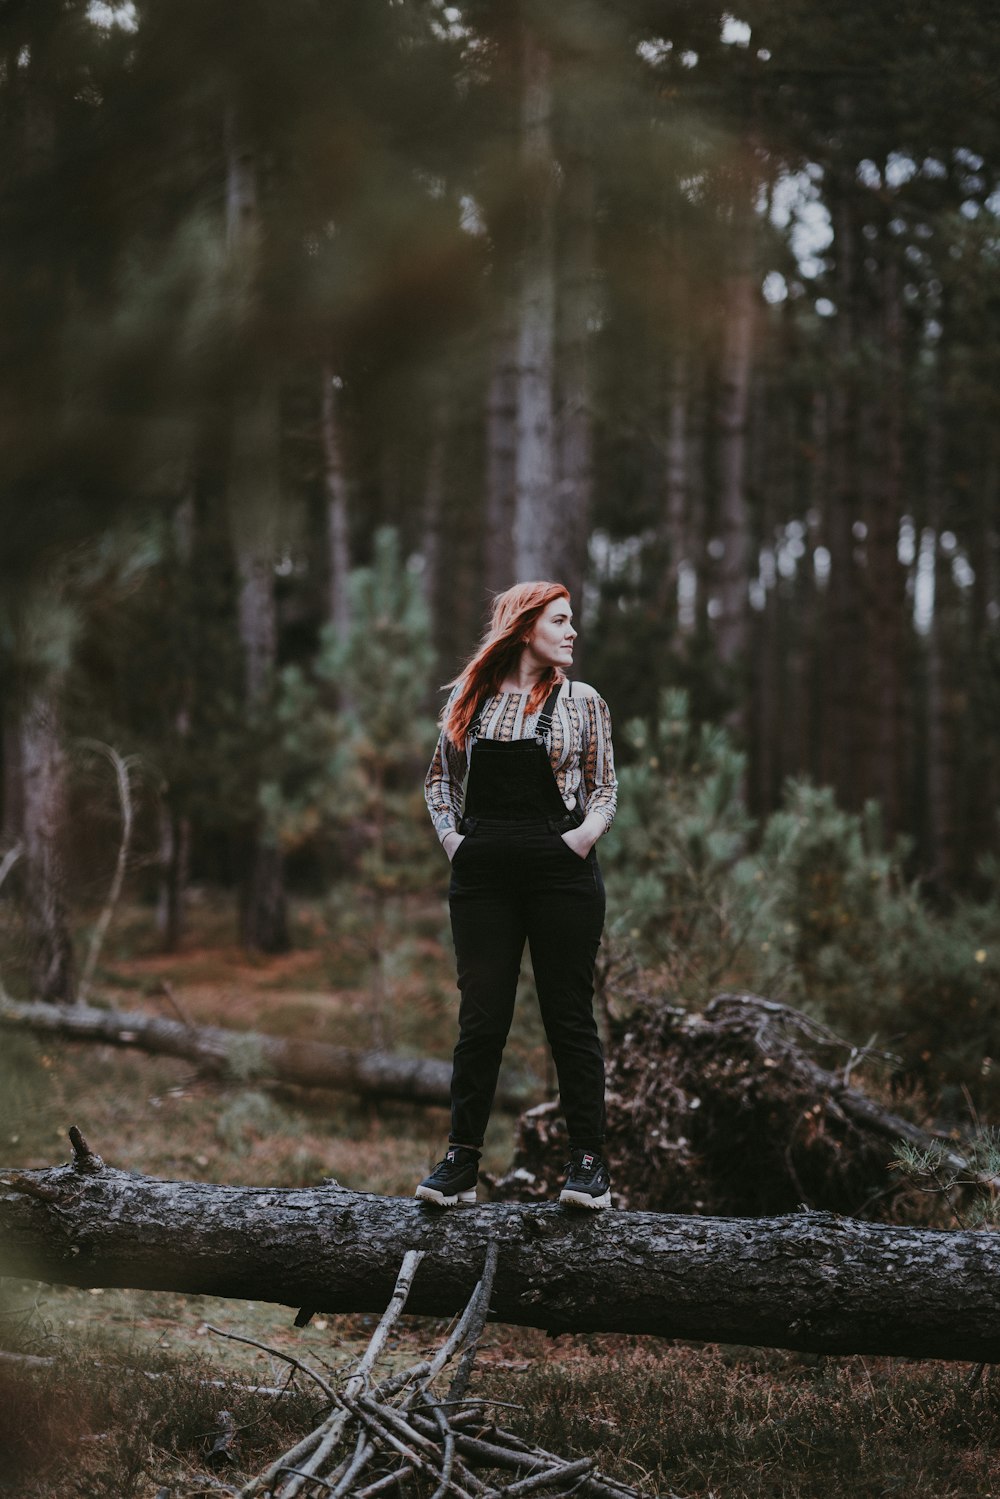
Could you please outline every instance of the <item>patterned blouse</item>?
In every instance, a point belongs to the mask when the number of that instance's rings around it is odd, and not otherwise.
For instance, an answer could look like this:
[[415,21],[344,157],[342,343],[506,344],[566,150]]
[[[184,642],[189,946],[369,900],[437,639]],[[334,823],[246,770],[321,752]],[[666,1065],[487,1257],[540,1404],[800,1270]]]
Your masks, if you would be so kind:
[[[617,782],[614,768],[610,715],[605,701],[597,695],[567,696],[568,688],[559,696],[553,716],[549,754],[558,789],[569,810],[581,803],[585,813],[599,812],[609,827],[616,812]],[[464,750],[458,750],[442,731],[424,784],[425,800],[439,839],[458,828],[472,743],[471,736]],[[478,737],[507,741],[532,737],[540,711],[524,717],[528,692],[505,692],[492,696],[483,704]]]

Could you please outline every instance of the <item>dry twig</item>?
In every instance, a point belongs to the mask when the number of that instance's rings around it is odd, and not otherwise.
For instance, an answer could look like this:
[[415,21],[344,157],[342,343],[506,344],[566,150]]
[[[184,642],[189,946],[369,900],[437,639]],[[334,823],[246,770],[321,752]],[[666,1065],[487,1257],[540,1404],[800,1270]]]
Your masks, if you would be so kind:
[[106,901],[93,930],[78,989],[77,1002],[83,1005],[88,995],[106,934],[121,894],[131,847],[134,817],[131,789],[131,771],[135,762],[122,757],[115,748],[100,741],[87,739],[83,742],[84,746],[106,757],[114,770],[121,814],[122,828],[115,868]]

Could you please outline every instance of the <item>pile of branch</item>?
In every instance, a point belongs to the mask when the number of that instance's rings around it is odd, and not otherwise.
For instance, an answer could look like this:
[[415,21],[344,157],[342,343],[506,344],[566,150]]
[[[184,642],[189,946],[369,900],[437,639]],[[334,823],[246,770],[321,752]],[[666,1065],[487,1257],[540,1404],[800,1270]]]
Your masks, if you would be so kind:
[[[313,1368],[273,1347],[267,1349],[308,1375],[323,1393],[323,1416],[315,1428],[240,1490],[209,1480],[212,1489],[245,1499],[316,1499],[320,1495],[343,1499],[366,1499],[414,1488],[438,1499],[482,1499],[509,1496],[581,1493],[593,1499],[640,1499],[636,1491],[596,1472],[592,1458],[564,1458],[526,1442],[492,1422],[482,1401],[466,1398],[480,1337],[486,1322],[498,1256],[497,1239],[489,1241],[482,1274],[461,1316],[433,1356],[376,1381],[375,1370],[392,1328],[403,1312],[423,1251],[406,1252],[389,1304],[356,1370],[339,1391]],[[455,1358],[458,1367],[443,1398],[434,1393],[435,1381]],[[498,1484],[478,1477],[481,1472],[513,1474],[513,1480]],[[199,1478],[198,1494],[205,1493],[204,1480]]]
[[[730,1215],[774,1215],[805,1207],[865,1218],[921,1220],[936,1210],[929,1198],[920,1199],[894,1164],[896,1147],[905,1143],[922,1150],[945,1144],[951,1169],[969,1183],[976,1176],[959,1143],[928,1131],[894,1113],[855,1084],[853,1077],[862,1061],[893,1061],[869,1050],[852,1048],[810,1017],[786,1005],[751,994],[721,994],[700,1014],[683,1012],[651,1001],[641,1005],[610,1043],[607,1068],[608,1153],[617,1205],[637,1210]],[[542,1104],[521,1116],[511,1170],[493,1187],[497,1197],[522,1201],[546,1200],[557,1194],[566,1160],[567,1138],[555,1104]]]

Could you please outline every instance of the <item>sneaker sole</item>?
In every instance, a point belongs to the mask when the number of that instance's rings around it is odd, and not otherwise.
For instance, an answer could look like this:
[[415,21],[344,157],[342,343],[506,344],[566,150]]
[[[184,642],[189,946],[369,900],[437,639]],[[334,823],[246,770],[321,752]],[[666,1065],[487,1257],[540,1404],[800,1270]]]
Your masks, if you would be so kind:
[[560,1203],[592,1210],[601,1210],[610,1208],[612,1204],[611,1194],[610,1190],[600,1197],[594,1197],[584,1193],[563,1188],[559,1199]]
[[416,1198],[433,1204],[440,1207],[474,1204],[478,1201],[475,1187],[454,1195],[448,1195],[426,1186],[420,1184],[415,1191]]

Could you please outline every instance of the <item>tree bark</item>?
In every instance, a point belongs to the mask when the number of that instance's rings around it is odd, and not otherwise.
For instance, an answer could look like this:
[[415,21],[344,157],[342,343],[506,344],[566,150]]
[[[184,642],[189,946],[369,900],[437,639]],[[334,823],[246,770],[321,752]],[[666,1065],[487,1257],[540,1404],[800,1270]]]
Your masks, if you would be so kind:
[[858,773],[858,683],[863,677],[864,651],[858,637],[859,583],[853,524],[857,518],[859,401],[856,345],[859,320],[857,284],[858,232],[853,182],[849,173],[833,172],[830,184],[830,204],[834,233],[833,247],[836,308],[828,433],[828,487],[825,531],[831,558],[824,657],[820,664],[820,679],[825,684],[819,779],[836,787],[839,802],[857,808],[862,799]]
[[591,329],[595,315],[595,189],[593,165],[585,143],[566,151],[564,188],[565,222],[562,240],[559,309],[557,448],[558,471],[554,497],[556,533],[553,569],[556,578],[566,584],[575,600],[581,597],[587,561],[587,542],[590,533],[594,469],[591,358]]
[[[80,1005],[68,1009],[43,1002],[0,1001],[0,1026],[64,1038],[140,1049],[150,1054],[171,1056],[194,1063],[200,1071],[242,1080],[263,1079],[303,1086],[329,1088],[375,1097],[446,1107],[450,1100],[451,1063],[437,1059],[404,1057],[380,1050],[360,1051],[312,1040],[298,1040],[208,1026],[196,1026],[165,1018]],[[521,1107],[525,1101],[522,1092],[502,1083],[496,1099],[500,1107]]]
[[[182,939],[184,924],[184,905],[190,871],[191,817],[179,803],[175,789],[168,784],[164,789],[159,811],[160,863],[156,919],[165,952],[176,952]],[[175,618],[177,609],[190,610],[193,602],[192,572],[195,538],[195,505],[193,484],[188,477],[185,492],[177,505],[173,520],[173,607]],[[173,749],[178,756],[186,755],[190,745],[194,699],[194,669],[185,655],[173,713]]]
[[556,294],[555,279],[555,164],[553,159],[551,57],[529,27],[524,35],[521,136],[522,158],[528,194],[519,314],[517,366],[517,445],[515,457],[515,567],[518,580],[545,579],[554,571],[558,546],[557,507],[553,504],[557,461],[554,387]]
[[66,917],[62,841],[66,824],[66,763],[60,733],[59,684],[51,677],[29,689],[21,716],[20,747],[23,804],[21,833],[24,850],[25,913],[30,943],[30,976],[34,991],[44,999],[72,1002],[76,995],[76,966]]
[[436,604],[441,595],[441,583],[444,572],[442,539],[445,531],[445,501],[447,490],[447,465],[449,416],[445,398],[442,394],[434,401],[430,416],[430,427],[424,486],[423,521],[421,528],[420,545],[424,561],[423,582],[425,601],[435,623],[435,643],[450,645],[453,625],[449,619],[445,630],[437,629]]
[[736,192],[744,194],[747,201],[738,201],[733,212],[732,232],[734,261],[724,291],[724,319],[718,414],[720,482],[719,528],[722,551],[717,570],[719,610],[716,625],[717,650],[720,661],[729,668],[746,659],[749,642],[749,577],[751,542],[747,492],[747,417],[754,344],[757,294],[752,265],[755,226],[751,198],[754,183],[750,180],[736,185]]
[[350,602],[348,590],[348,579],[350,571],[350,542],[348,490],[339,407],[339,396],[342,384],[330,362],[323,365],[321,385],[321,425],[326,501],[328,561],[328,617],[340,639],[346,639],[350,628]]
[[23,780],[19,724],[8,701],[4,706],[2,752],[2,816],[0,820],[0,836],[6,845],[13,844],[20,839],[23,823]]
[[[230,525],[238,577],[238,626],[243,653],[246,699],[251,715],[266,706],[277,661],[277,621],[274,581],[275,526],[281,498],[279,392],[271,370],[251,372],[234,393],[228,498]],[[231,109],[226,122],[226,223],[232,297],[237,324],[251,316],[256,302],[261,235],[255,156],[243,139],[236,112]],[[283,855],[259,816],[249,836],[240,899],[240,938],[245,947],[271,953],[284,951],[290,946],[284,886]]]
[[904,448],[903,422],[905,405],[902,289],[896,247],[885,232],[881,281],[881,314],[880,399],[875,411],[878,425],[872,436],[870,463],[876,482],[867,507],[867,563],[865,573],[865,633],[869,666],[867,699],[868,725],[862,741],[867,750],[866,797],[873,797],[880,803],[889,837],[899,830],[904,820],[902,730],[904,709],[905,649],[904,613],[906,608],[905,574],[898,557],[900,526],[905,505]]
[[[191,819],[164,802],[160,809],[159,824],[160,875],[157,898],[156,923],[164,952],[173,953],[179,949],[184,927],[184,901],[189,879],[191,840]],[[177,733],[183,734],[189,721],[179,712],[176,721]]]
[[956,873],[959,848],[955,818],[956,720],[955,673],[949,673],[949,665],[953,665],[952,613],[947,560],[943,557],[940,539],[944,524],[944,446],[941,353],[939,349],[927,418],[927,491],[926,528],[918,542],[917,567],[929,557],[933,578],[931,609],[926,638],[926,807],[931,888],[940,892],[949,889]]
[[424,1251],[406,1311],[441,1318],[463,1308],[480,1276],[489,1239],[500,1242],[490,1315],[495,1320],[561,1332],[619,1332],[824,1352],[996,1361],[1000,1358],[1000,1237],[985,1232],[924,1230],[864,1223],[818,1212],[767,1219],[690,1218],[644,1213],[576,1213],[557,1206],[493,1205],[442,1213],[415,1201],[350,1192],[332,1183],[313,1189],[254,1188],[155,1180],[104,1167],[76,1133],[78,1153],[73,1166],[0,1175],[0,1274],[80,1286],[120,1286],[271,1301],[333,1313],[381,1312],[392,1293],[396,1268],[406,1250]]
[[677,620],[678,635],[690,635],[693,625],[693,611],[682,610],[679,595],[680,581],[683,569],[690,567],[688,528],[689,478],[690,461],[689,446],[690,367],[684,352],[677,351],[670,355],[667,397],[663,507],[661,530],[666,558],[663,574],[657,581],[655,599],[658,607]]
[[515,573],[514,548],[516,501],[516,471],[518,397],[516,328],[511,310],[512,297],[501,291],[501,305],[493,338],[492,363],[486,406],[486,494],[484,574],[486,587],[490,594],[498,593],[512,585]]

